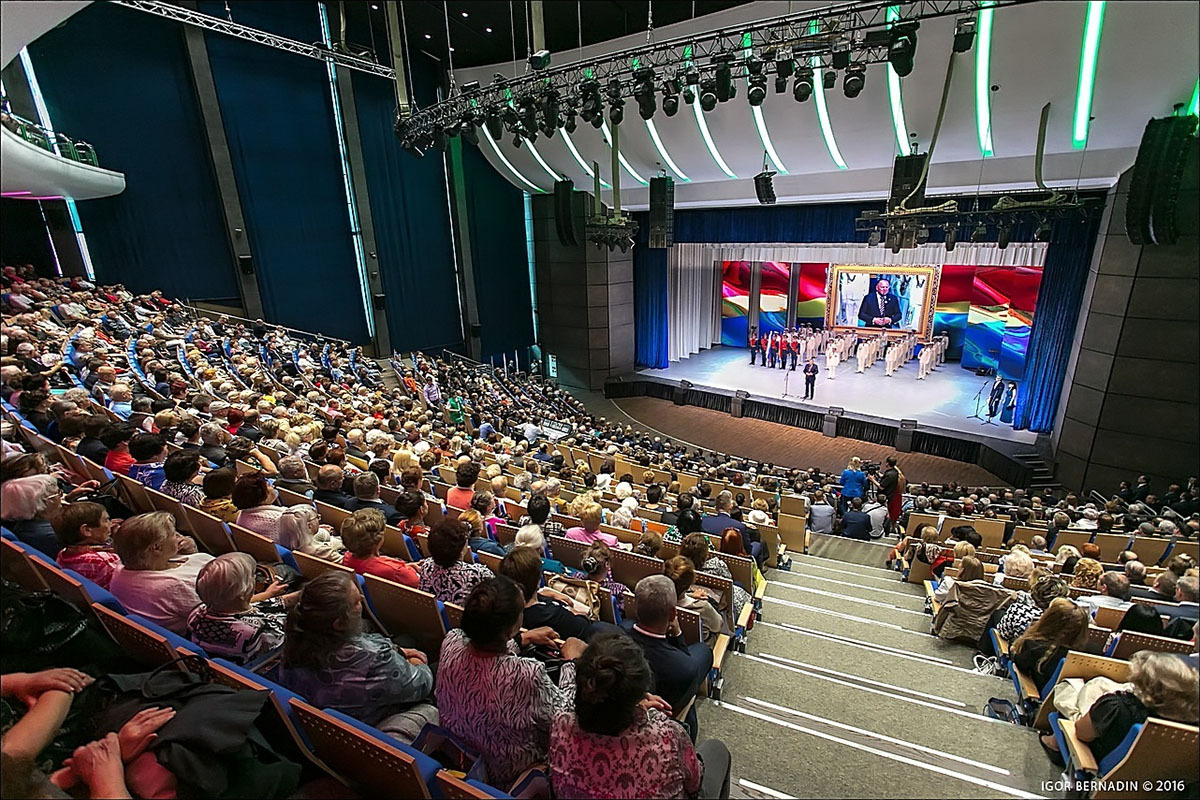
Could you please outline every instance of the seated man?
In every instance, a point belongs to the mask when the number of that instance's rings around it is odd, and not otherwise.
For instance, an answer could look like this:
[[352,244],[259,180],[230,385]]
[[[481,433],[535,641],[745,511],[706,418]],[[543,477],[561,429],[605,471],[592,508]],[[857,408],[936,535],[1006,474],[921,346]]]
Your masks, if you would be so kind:
[[[645,577],[637,583],[635,590],[638,621],[627,620],[624,625],[631,638],[642,646],[646,658],[654,674],[657,693],[670,704],[674,713],[683,708],[696,694],[712,667],[713,655],[711,649],[701,642],[689,645],[684,642],[677,618],[675,587],[671,579],[663,575]],[[688,713],[684,721],[692,740],[696,738],[698,727],[694,706]]]
[[1174,573],[1169,570],[1165,570],[1156,577],[1151,587],[1133,585],[1130,589],[1131,596],[1160,602],[1173,603],[1175,599],[1178,579]]
[[1098,587],[1100,594],[1092,595],[1085,595],[1079,599],[1079,604],[1088,610],[1092,617],[1096,615],[1096,610],[1100,607],[1126,609],[1132,604],[1128,601],[1130,590],[1130,582],[1124,574],[1110,571],[1103,574],[1100,579]]
[[336,507],[345,509],[356,499],[341,490],[344,477],[342,469],[335,465],[324,465],[318,471],[313,499]]
[[378,477],[375,473],[367,471],[355,476],[353,483],[355,495],[344,507],[350,511],[366,508],[374,508],[383,513],[389,525],[396,525],[404,518],[402,514],[392,506],[383,503],[380,497],[380,486]]
[[862,498],[856,497],[851,500],[850,507],[842,518],[842,535],[852,539],[871,540],[872,521],[871,516],[863,510]]
[[871,519],[871,530],[870,534],[872,538],[879,538],[883,536],[888,519],[888,500],[886,494],[878,493],[873,499],[865,502],[862,509]]

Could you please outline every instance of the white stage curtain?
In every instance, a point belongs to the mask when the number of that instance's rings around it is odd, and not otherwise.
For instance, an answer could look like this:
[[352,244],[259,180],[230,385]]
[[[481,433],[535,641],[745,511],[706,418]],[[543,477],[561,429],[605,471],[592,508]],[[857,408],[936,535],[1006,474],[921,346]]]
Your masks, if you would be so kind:
[[960,243],[953,252],[947,252],[943,244],[929,244],[895,254],[882,245],[873,247],[863,244],[799,244],[677,243],[668,250],[669,340],[669,361],[677,361],[719,343],[721,338],[720,295],[721,278],[720,263],[726,261],[766,261],[893,266],[943,266],[947,264],[983,266],[1038,267],[1044,266],[1048,243],[1013,243],[1003,250],[994,243]]

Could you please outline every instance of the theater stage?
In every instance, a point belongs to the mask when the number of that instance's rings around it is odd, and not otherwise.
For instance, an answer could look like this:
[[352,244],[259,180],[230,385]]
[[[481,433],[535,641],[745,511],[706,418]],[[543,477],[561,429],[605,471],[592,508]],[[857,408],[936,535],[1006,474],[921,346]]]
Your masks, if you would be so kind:
[[[668,369],[639,369],[635,376],[675,383],[688,379],[696,388],[731,394],[738,389],[748,392],[752,399],[823,413],[830,405],[844,408],[848,416],[873,422],[896,424],[902,419],[916,419],[920,430],[950,434],[954,437],[1007,444],[998,448],[1012,453],[1014,445],[1032,447],[1037,435],[1028,431],[1016,431],[1006,424],[985,425],[973,416],[977,394],[985,383],[990,387],[993,379],[980,377],[952,362],[945,363],[923,380],[918,380],[915,358],[890,377],[886,376],[882,359],[861,374],[856,373],[857,362],[852,360],[839,366],[836,379],[828,379],[823,355],[817,362],[820,369],[813,400],[803,400],[804,384],[799,365],[795,372],[749,365],[748,349],[717,346],[672,364]],[[985,397],[980,403],[980,414],[985,413]]]

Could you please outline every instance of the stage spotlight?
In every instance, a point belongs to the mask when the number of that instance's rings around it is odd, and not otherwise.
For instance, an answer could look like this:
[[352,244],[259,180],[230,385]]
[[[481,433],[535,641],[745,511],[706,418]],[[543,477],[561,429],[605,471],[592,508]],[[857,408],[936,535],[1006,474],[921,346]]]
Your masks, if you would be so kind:
[[776,75],[786,79],[791,77],[795,70],[795,60],[789,55],[782,55],[775,60]]
[[541,118],[539,127],[544,136],[553,136],[555,130],[562,125],[563,121],[559,113],[559,93],[554,88],[548,88],[542,98]]
[[846,70],[843,85],[843,92],[846,97],[852,99],[857,97],[861,92],[863,88],[865,80],[865,68],[861,65],[857,65]]
[[687,105],[692,105],[696,99],[696,92],[691,84],[685,86],[683,93],[683,102]]
[[1047,220],[1042,220],[1036,229],[1034,235],[1035,241],[1040,242],[1047,242],[1051,241],[1052,235],[1052,224]]
[[987,237],[988,233],[986,225],[981,223],[972,230],[970,238],[972,242],[976,243],[985,241]]
[[926,227],[921,227],[916,230],[915,235],[915,242],[918,247],[927,243],[930,235],[930,230]]
[[956,247],[959,229],[956,225],[949,225],[945,230],[945,248],[947,252],[952,252]]
[[[751,106],[760,106],[765,99],[767,92],[766,86],[767,82],[766,76],[759,75],[749,78],[748,92],[747,95],[748,101]],[[784,79],[784,88],[786,88],[786,79]]]
[[812,93],[813,89],[813,71],[811,67],[804,67],[797,72],[793,88],[793,94],[796,101],[801,102],[808,100]]
[[669,117],[673,116],[677,113],[679,106],[679,99],[680,83],[677,77],[664,81],[662,88],[663,95],[662,102],[662,107],[665,114]]
[[973,45],[976,33],[976,21],[974,17],[962,17],[957,20],[953,42],[953,52],[958,53],[964,53],[970,50]]
[[899,77],[904,77],[912,73],[917,40],[917,23],[909,23],[904,25],[898,25],[891,30],[891,41],[888,54],[889,62]]
[[577,119],[575,111],[573,109],[568,112],[565,118],[563,127],[568,134],[574,133],[576,131],[577,123]]
[[522,137],[519,133],[514,135],[512,143],[515,149],[520,149],[522,142]]
[[1012,224],[1011,222],[998,225],[998,232],[997,241],[999,249],[1006,249],[1011,242],[1012,230]]
[[623,112],[624,100],[619,98],[609,100],[609,120],[614,125],[619,125],[623,120]]
[[871,247],[879,246],[881,239],[881,235],[879,229],[873,229],[870,233],[867,244]]
[[504,132],[503,120],[495,109],[490,109],[487,114],[485,123],[489,134],[493,140],[497,140],[501,138]]
[[643,120],[651,120],[657,110],[657,102],[654,85],[655,72],[652,68],[646,67],[634,71],[634,97],[639,107],[639,113]]
[[839,70],[849,68],[851,52],[849,49],[839,49],[832,52],[832,67]]
[[775,87],[775,91],[777,94],[782,93],[787,91],[788,83],[788,78],[777,74],[774,83]]
[[600,126],[593,121],[601,118],[603,110],[603,103],[598,82],[592,79],[580,83],[581,110],[580,115],[584,121],[593,123],[596,127]]
[[526,131],[532,131],[538,128],[537,111],[537,102],[535,98],[531,96],[527,96],[520,99],[518,103],[518,112],[521,124]]
[[698,85],[701,79],[699,71],[693,68],[687,71],[684,76],[684,85],[694,87]]
[[824,69],[822,81],[824,90],[830,90],[835,87],[837,74],[835,70],[829,69]]
[[702,110],[706,112],[711,112],[715,107],[718,101],[716,86],[716,81],[710,77],[701,81],[699,100]]
[[736,94],[736,87],[732,79],[731,62],[734,55],[727,53],[721,53],[712,58],[717,64],[715,75],[715,91],[717,100],[722,103],[734,98]]

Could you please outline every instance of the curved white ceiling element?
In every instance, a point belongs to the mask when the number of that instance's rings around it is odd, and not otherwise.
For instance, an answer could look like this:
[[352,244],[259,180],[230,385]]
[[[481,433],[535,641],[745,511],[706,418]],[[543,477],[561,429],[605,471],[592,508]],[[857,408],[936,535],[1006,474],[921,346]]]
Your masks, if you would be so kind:
[[[1171,114],[1174,103],[1188,103],[1196,83],[1196,65],[1200,58],[1200,32],[1193,4],[1169,2],[1106,3],[1096,60],[1086,149],[1073,147],[1076,108],[1089,3],[1073,0],[1004,7],[979,14],[975,48],[956,57],[945,119],[928,176],[931,194],[1009,191],[1035,188],[1033,165],[1041,107],[1051,102],[1044,166],[1045,180],[1054,187],[1107,188],[1132,164],[1147,120]],[[886,198],[901,134],[895,118],[902,114],[909,138],[925,153],[932,137],[955,29],[953,16],[922,22],[913,71],[889,91],[889,66],[880,63],[867,68],[865,88],[855,100],[844,97],[839,74],[836,87],[824,92],[830,148],[817,109],[822,90],[818,75],[811,99],[798,104],[789,92],[768,92],[760,112],[777,156],[790,173],[773,178],[779,203]],[[703,117],[707,138],[693,113],[657,114],[653,120],[661,151],[645,124],[622,124],[620,153],[636,175],[648,177],[680,170],[691,179],[675,186],[675,206],[694,207],[756,204],[752,176],[762,169],[764,143],[743,91]],[[513,167],[543,189],[550,189],[549,172],[570,176],[581,188],[592,184],[582,165],[599,162],[603,178],[610,178],[610,152],[601,134],[582,125],[572,137],[578,160],[564,144],[538,139],[538,148],[550,169],[543,169],[530,154],[503,141],[497,144]],[[820,2],[755,2],[655,31],[656,37],[673,38],[785,14],[824,7]],[[488,85],[494,73],[519,74],[525,66],[509,63],[456,71],[458,85],[474,79]],[[645,43],[644,34],[583,48],[584,60]],[[632,208],[646,208],[649,190],[622,175],[622,203]],[[520,185],[489,147],[482,152],[503,175]],[[555,65],[577,60],[579,51],[553,54]],[[668,165],[660,152],[669,152],[675,166]]]
[[0,158],[4,166],[0,173],[0,194],[7,198],[24,199],[62,199],[87,200],[120,194],[125,188],[125,176],[120,173],[71,160],[50,152],[28,142],[8,129],[3,127],[0,142]]
[[5,0],[0,5],[0,66],[6,67],[18,54],[22,48],[88,5],[91,1],[61,0],[49,3],[44,0]]

